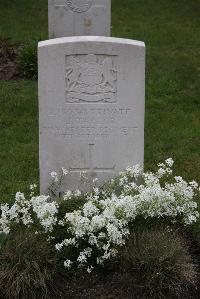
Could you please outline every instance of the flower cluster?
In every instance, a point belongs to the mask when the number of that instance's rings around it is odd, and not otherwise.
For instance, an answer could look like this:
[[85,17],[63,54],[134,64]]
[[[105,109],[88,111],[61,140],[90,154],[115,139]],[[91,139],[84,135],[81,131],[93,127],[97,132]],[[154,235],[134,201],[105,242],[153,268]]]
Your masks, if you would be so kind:
[[56,226],[57,220],[56,214],[58,213],[58,204],[55,202],[49,202],[49,196],[46,196],[42,195],[37,197],[32,197],[31,200],[30,200],[33,212],[36,214],[37,218],[44,229],[45,232],[50,232],[54,229],[53,228],[55,224]]
[[[96,264],[102,264],[107,260],[116,256],[120,247],[124,245],[130,233],[129,229],[131,224],[133,224],[136,217],[141,216],[145,219],[148,218],[163,218],[168,217],[173,222],[180,218],[186,226],[196,221],[199,216],[194,198],[199,190],[198,184],[194,181],[188,183],[181,177],[174,177],[172,173],[173,160],[170,158],[163,163],[159,164],[157,172],[143,172],[139,166],[129,167],[116,178],[111,180],[108,184],[103,187],[99,188],[95,186],[91,192],[83,194],[78,190],[74,192],[67,190],[62,199],[52,201],[50,197],[45,195],[35,196],[31,193],[31,199],[27,200],[22,193],[17,193],[15,202],[13,206],[9,208],[7,204],[1,206],[0,230],[7,234],[9,233],[13,223],[21,223],[27,227],[36,223],[40,225],[38,231],[46,234],[49,240],[55,240],[55,248],[59,251],[68,252],[65,257],[64,266],[68,269],[71,267],[83,267],[90,273]],[[80,205],[79,209],[73,211],[65,210],[64,214],[59,212],[62,205],[76,198],[84,198],[84,204]],[[59,180],[56,172],[51,175],[55,182]],[[65,238],[58,235],[59,229],[65,232]],[[70,250],[65,249],[72,249],[73,254],[70,254]],[[63,171],[63,174],[67,173],[67,171]]]
[[25,225],[29,225],[34,222],[33,221],[31,216],[30,211],[31,204],[29,200],[26,200],[24,194],[20,192],[17,192],[15,198],[15,202],[10,209],[8,204],[2,204],[1,207],[0,229],[0,231],[3,231],[7,235],[10,231],[12,223],[20,223],[20,221]]
[[49,196],[42,195],[34,197],[34,193],[33,188],[36,188],[35,184],[30,186],[32,198],[30,199],[26,199],[23,193],[18,192],[16,193],[15,202],[9,209],[9,204],[1,204],[0,231],[4,233],[9,234],[12,224],[22,224],[29,227],[32,223],[34,226],[34,222],[39,222],[42,229],[45,233],[49,233],[53,230],[53,226],[56,225],[57,220],[56,215],[58,211],[58,206],[56,202],[51,202]]

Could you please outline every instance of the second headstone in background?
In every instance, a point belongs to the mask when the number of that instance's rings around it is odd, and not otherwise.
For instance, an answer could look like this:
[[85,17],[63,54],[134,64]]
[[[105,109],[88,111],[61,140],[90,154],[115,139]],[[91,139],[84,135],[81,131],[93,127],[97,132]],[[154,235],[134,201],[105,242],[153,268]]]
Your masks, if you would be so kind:
[[48,0],[49,29],[49,38],[53,38],[73,36],[110,36],[111,18],[111,0]]

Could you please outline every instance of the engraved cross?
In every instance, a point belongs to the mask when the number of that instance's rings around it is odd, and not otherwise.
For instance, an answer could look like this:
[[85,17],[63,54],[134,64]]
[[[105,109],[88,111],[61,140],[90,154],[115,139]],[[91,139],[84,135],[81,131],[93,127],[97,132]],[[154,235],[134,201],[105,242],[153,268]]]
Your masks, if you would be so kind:
[[103,173],[107,172],[109,173],[114,171],[115,169],[115,165],[112,167],[94,167],[93,155],[94,149],[95,144],[89,144],[89,163],[88,167],[69,167],[70,172],[77,173],[84,172],[92,174],[97,173]]

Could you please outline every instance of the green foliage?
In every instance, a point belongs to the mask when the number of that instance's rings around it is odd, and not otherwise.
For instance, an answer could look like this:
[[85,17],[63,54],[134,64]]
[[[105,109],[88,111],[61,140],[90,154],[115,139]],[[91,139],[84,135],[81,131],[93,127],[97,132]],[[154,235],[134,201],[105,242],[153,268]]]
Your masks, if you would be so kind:
[[37,43],[35,42],[30,42],[22,47],[19,51],[17,62],[21,75],[27,79],[37,79],[38,74],[37,55]]
[[30,184],[38,182],[39,173],[38,142],[38,114],[37,83],[34,81],[10,81],[8,82],[0,81],[0,159],[1,163],[0,172],[0,203],[13,201],[15,197],[15,193],[21,190],[25,190]]
[[168,226],[160,225],[157,222],[157,225],[145,226],[144,224],[134,229],[121,255],[121,267],[124,274],[123,280],[130,289],[137,287],[142,288],[149,296],[162,297],[167,293],[176,294],[183,294],[190,286],[194,284],[196,276],[195,268],[192,259],[187,250],[187,246],[174,230]]
[[18,231],[15,235],[12,235],[3,247],[0,256],[0,291],[4,298],[21,298],[26,299],[49,298],[50,294],[59,295],[60,293],[59,289],[55,283],[55,278],[57,277],[61,270],[54,248],[41,236],[36,235],[30,232],[23,232]]
[[1,233],[0,236],[0,252],[1,250],[1,249],[3,246],[7,238],[7,236],[5,234]]
[[48,6],[47,0],[14,0],[10,1],[4,0],[0,0],[0,21],[1,19],[0,28],[0,37],[5,38],[11,38],[12,42],[16,43],[25,43],[29,40],[43,40],[48,38],[47,32],[48,28]]

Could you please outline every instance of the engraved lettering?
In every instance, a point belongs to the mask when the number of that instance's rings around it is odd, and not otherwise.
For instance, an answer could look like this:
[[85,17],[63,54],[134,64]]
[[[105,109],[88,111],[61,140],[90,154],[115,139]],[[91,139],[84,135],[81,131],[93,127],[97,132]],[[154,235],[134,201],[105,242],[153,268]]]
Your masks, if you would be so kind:
[[41,129],[48,131],[54,132],[55,137],[70,138],[74,137],[75,138],[107,138],[114,135],[123,135],[124,137],[128,137],[129,135],[134,133],[138,128],[139,127],[119,127],[111,126],[113,127],[108,126],[104,126],[96,124],[95,126],[75,126],[67,125],[63,127],[55,126],[45,126]]

